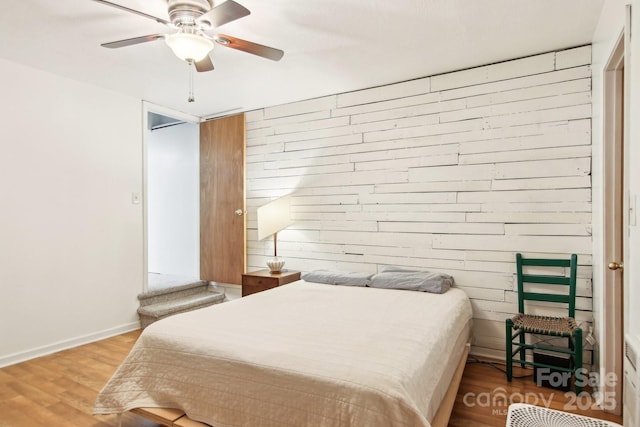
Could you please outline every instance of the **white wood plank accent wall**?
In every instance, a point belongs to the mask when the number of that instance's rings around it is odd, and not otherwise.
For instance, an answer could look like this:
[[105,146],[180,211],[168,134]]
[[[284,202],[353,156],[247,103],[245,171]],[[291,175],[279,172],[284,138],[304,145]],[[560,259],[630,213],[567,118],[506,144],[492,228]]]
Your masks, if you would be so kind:
[[[279,254],[285,258],[288,268],[304,271],[323,269],[376,272],[388,264],[449,273],[472,300],[475,320],[474,353],[504,358],[504,319],[516,312],[515,254],[558,257],[577,252],[579,258],[577,318],[588,329],[592,321],[591,286],[591,46],[584,46],[435,76],[258,110],[247,114],[248,269],[264,269],[265,259],[273,253],[272,239],[257,241],[256,208],[277,197],[292,193],[295,224],[279,234]],[[540,307],[539,312],[549,312],[550,307]]]

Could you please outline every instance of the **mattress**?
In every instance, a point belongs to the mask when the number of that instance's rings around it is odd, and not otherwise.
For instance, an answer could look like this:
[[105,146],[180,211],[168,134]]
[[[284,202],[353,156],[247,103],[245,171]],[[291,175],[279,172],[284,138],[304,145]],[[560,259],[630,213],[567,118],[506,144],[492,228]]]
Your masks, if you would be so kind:
[[191,419],[219,427],[234,426],[317,426],[322,427],[351,426],[429,426],[448,387],[470,331],[471,305],[463,291],[454,287],[444,294],[360,287],[336,286],[299,281],[240,299],[163,319],[146,328],[125,360],[99,394],[94,409],[95,414],[121,413],[137,407],[181,408]]

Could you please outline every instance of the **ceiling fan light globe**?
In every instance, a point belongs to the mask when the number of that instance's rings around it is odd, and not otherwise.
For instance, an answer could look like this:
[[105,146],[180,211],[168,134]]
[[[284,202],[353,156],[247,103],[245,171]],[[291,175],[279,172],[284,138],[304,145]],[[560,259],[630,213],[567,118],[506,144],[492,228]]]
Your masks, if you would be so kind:
[[212,49],[214,45],[212,41],[202,36],[196,34],[182,33],[176,33],[167,36],[165,39],[166,43],[177,57],[185,61],[191,60],[197,62],[205,58]]

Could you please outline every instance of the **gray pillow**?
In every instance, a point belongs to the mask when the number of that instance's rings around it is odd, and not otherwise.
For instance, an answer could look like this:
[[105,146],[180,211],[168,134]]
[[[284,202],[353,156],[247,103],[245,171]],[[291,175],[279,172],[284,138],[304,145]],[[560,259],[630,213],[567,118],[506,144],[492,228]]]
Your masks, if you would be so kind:
[[441,294],[449,290],[450,287],[454,285],[454,278],[444,273],[436,273],[425,271],[409,271],[402,269],[398,269],[401,271],[390,271],[385,269],[380,273],[373,276],[368,286],[377,288],[396,289],[410,290],[427,292]]
[[315,270],[302,274],[302,278],[304,281],[335,285],[358,286],[364,287],[368,285],[373,274],[360,272],[346,272],[323,270]]
[[382,268],[381,273],[390,272],[422,272],[422,270],[417,270],[413,268],[408,267],[392,266],[386,266]]

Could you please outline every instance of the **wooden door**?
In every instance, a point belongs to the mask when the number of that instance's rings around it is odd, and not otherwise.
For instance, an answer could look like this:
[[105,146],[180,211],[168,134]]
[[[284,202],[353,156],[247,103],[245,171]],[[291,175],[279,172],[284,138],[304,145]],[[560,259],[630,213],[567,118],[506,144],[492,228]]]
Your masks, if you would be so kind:
[[241,285],[242,275],[246,269],[245,226],[245,179],[244,175],[245,153],[245,115],[241,114],[200,123],[200,278],[204,280]]
[[603,195],[604,233],[603,262],[605,270],[605,279],[602,295],[604,308],[601,328],[604,332],[601,336],[601,364],[604,368],[601,376],[612,373],[616,374],[617,382],[605,381],[600,384],[600,390],[606,397],[602,406],[605,411],[620,415],[622,410],[623,393],[622,388],[624,354],[623,350],[624,334],[624,263],[627,252],[628,218],[625,214],[629,208],[625,206],[626,189],[628,180],[628,170],[625,159],[627,142],[625,133],[625,123],[628,110],[625,92],[625,66],[625,48],[629,42],[624,38],[620,38],[605,69],[604,78],[604,129],[603,166],[604,182]]

